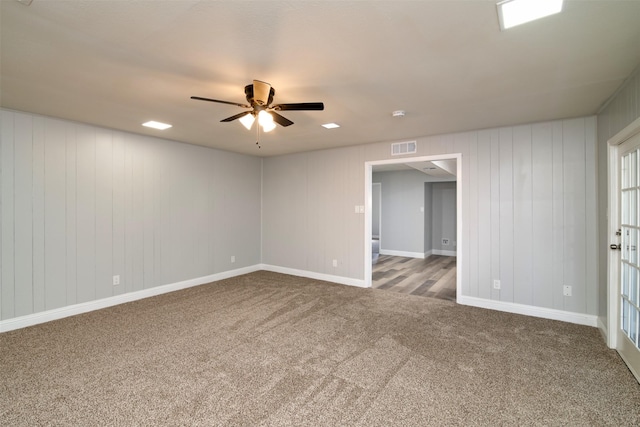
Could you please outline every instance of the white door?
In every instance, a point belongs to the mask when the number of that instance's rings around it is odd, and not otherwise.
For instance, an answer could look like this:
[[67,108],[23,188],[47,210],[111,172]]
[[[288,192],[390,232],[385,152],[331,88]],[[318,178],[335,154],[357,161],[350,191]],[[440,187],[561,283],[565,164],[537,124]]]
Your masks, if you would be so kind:
[[640,233],[640,134],[637,134],[619,146],[618,151],[619,190],[618,197],[618,221],[621,238],[621,249],[618,273],[617,301],[618,311],[616,349],[640,382]]

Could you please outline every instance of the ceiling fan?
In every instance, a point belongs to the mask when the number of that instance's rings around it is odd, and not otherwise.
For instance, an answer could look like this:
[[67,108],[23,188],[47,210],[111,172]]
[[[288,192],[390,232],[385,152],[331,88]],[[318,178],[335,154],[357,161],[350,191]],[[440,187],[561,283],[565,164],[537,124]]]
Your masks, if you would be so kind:
[[245,86],[245,93],[248,104],[244,104],[202,97],[192,96],[191,99],[227,104],[251,109],[224,119],[220,122],[229,122],[238,119],[249,130],[257,118],[264,132],[268,132],[272,130],[276,127],[275,123],[284,127],[292,125],[292,121],[280,115],[277,111],[320,111],[324,109],[324,104],[320,102],[296,103],[279,104],[271,105],[275,92],[269,83],[253,79],[253,83]]

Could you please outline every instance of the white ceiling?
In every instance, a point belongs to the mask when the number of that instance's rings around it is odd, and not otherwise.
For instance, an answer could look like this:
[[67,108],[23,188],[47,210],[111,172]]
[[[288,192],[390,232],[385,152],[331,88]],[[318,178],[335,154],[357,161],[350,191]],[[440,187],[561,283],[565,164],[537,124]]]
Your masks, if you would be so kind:
[[[494,1],[174,1],[56,1],[34,0],[29,7],[14,0],[0,2],[1,24],[1,106],[227,150],[264,156],[413,137],[594,114],[640,63],[640,1],[566,1],[563,13],[501,33]],[[234,106],[189,100],[192,95],[245,103],[243,87],[254,79],[270,82],[276,91],[275,103],[325,102],[324,112],[282,112],[296,124],[261,136],[262,149],[255,146],[255,132],[244,129],[239,122],[222,123],[218,121],[244,110]],[[148,119],[172,123],[174,128],[161,132],[139,126]],[[319,125],[331,121],[341,124],[340,129],[326,130]],[[407,111],[404,118],[392,118],[390,112],[401,109]]]

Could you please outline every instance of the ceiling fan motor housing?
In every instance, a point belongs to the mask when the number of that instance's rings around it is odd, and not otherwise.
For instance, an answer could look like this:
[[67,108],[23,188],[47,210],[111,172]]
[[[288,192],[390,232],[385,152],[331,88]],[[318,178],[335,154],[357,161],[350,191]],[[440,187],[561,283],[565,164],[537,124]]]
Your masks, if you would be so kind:
[[245,93],[247,101],[253,106],[269,106],[272,102],[275,94],[275,90],[269,86],[268,97],[266,91],[254,91],[254,84],[250,84],[245,87]]

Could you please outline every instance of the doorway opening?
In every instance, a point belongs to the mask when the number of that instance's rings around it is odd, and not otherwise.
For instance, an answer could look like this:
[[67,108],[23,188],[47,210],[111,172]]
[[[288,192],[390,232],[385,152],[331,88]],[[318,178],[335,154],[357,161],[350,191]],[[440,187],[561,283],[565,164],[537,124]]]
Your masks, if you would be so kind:
[[[416,295],[433,296],[456,301],[461,294],[461,270],[463,263],[462,251],[463,245],[461,216],[462,208],[462,175],[461,154],[439,155],[365,162],[365,286],[383,288]],[[403,185],[397,182],[397,177],[404,176],[403,170],[417,182],[413,187],[415,199],[399,203],[398,210],[403,210],[410,216],[397,220],[398,212],[389,212],[395,209],[393,200],[383,201],[385,192],[394,199],[393,180],[385,187],[384,172],[399,172],[388,175],[396,179],[395,185]],[[436,232],[431,228],[434,218],[433,202],[437,203],[436,214],[438,223]],[[417,221],[424,221],[416,227],[421,233],[413,233],[408,227]],[[384,227],[385,219],[395,215],[396,220]],[[408,197],[405,190],[395,192],[396,197]],[[375,172],[378,182],[372,180]],[[440,233],[446,228],[444,222],[449,227],[447,231]],[[434,200],[434,183],[436,196]],[[397,227],[405,229],[400,232]]]

